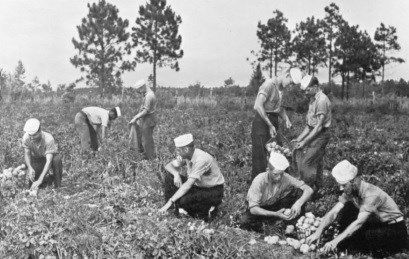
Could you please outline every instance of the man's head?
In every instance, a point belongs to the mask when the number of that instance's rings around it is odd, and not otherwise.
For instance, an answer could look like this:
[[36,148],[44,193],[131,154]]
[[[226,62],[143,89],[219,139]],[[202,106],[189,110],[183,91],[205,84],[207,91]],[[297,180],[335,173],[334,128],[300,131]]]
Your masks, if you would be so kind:
[[293,84],[298,84],[301,82],[302,76],[301,70],[299,68],[293,67],[295,68],[290,68],[286,71],[282,80],[282,82],[281,86],[284,88],[285,88]]
[[41,140],[41,127],[39,119],[31,118],[27,120],[24,127],[24,131],[29,135],[31,141],[37,142]]
[[119,107],[115,107],[111,109],[110,108],[109,115],[109,119],[110,121],[114,120],[122,115],[121,111]]
[[281,181],[283,175],[285,170],[288,168],[289,164],[288,160],[281,154],[273,152],[272,152],[269,159],[267,167],[267,171],[270,182],[271,180],[273,183],[277,183]]
[[149,86],[148,85],[146,81],[144,80],[140,80],[136,82],[134,88],[135,86],[136,91],[141,94],[145,94],[146,93]]
[[348,161],[344,160],[340,162],[332,169],[332,175],[340,186],[340,190],[342,190],[348,195],[352,194],[352,193],[354,189],[354,181],[357,177],[358,169]]
[[192,134],[185,134],[175,138],[174,141],[176,149],[176,154],[184,159],[189,159],[192,157],[194,150],[194,140]]
[[314,96],[320,91],[319,82],[318,78],[314,76],[308,75],[306,75],[301,81],[301,87],[300,85],[301,90],[303,90],[308,97],[312,97]]

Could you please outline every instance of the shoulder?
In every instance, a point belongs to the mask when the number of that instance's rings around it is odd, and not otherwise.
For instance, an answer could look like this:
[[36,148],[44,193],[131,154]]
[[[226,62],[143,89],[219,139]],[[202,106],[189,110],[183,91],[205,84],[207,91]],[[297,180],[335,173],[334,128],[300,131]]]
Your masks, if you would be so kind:
[[321,93],[319,96],[318,101],[320,102],[324,102],[329,104],[331,103],[327,95],[322,92]]
[[200,149],[196,148],[195,149],[194,154],[196,162],[197,161],[209,161],[214,159],[213,156],[212,156],[208,153]]
[[49,133],[48,132],[42,131],[44,138],[45,141],[48,142],[54,141],[54,140],[53,136]]
[[253,180],[250,188],[254,187],[261,186],[266,183],[267,173],[265,172],[261,173],[259,173]]
[[24,142],[28,142],[29,140],[29,134],[28,133],[24,133],[23,137],[22,138],[23,143]]

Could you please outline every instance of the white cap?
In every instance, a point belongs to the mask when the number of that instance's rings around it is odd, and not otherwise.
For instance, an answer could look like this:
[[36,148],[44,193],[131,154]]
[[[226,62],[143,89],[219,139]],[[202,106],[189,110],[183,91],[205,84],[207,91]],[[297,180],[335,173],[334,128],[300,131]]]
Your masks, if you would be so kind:
[[39,120],[34,118],[31,118],[27,120],[24,127],[24,131],[30,135],[32,135],[36,133],[39,129],[40,125],[40,121]]
[[176,137],[174,140],[175,146],[178,147],[183,147],[188,145],[193,142],[193,135],[189,133],[190,134],[186,134]]
[[274,168],[275,169],[283,171],[287,169],[289,167],[289,163],[285,156],[279,153],[273,152],[270,155],[269,162]]
[[295,84],[299,84],[301,81],[302,77],[302,73],[300,69],[296,67],[290,69],[290,75],[292,80]]
[[117,113],[117,117],[120,117],[122,115],[121,112],[120,108],[119,107],[115,107],[116,113]]
[[301,84],[300,86],[301,90],[305,90],[309,85],[311,81],[312,77],[311,75],[307,75],[301,80]]
[[135,89],[139,89],[141,87],[146,85],[146,81],[142,79],[143,80],[139,80],[135,83],[134,87]]
[[332,169],[332,175],[339,184],[345,184],[349,182],[354,179],[357,175],[358,170],[357,169],[357,168],[348,161],[344,160],[340,162]]

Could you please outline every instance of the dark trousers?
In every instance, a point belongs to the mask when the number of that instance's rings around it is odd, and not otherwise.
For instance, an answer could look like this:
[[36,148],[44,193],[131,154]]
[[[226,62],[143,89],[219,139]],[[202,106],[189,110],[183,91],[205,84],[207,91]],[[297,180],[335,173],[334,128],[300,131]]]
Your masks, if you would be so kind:
[[[239,222],[241,228],[258,232],[262,232],[262,227],[263,223],[274,224],[280,218],[272,217],[268,217],[255,215],[251,214],[250,209],[247,209],[245,213],[242,216]],[[294,203],[302,196],[302,190],[298,189],[292,187],[291,192],[286,196],[272,205],[262,206],[260,207],[266,210],[273,211],[277,211],[283,208],[291,208]],[[304,214],[304,207],[303,205],[300,215]]]
[[[40,186],[40,188],[43,188],[54,183],[55,188],[61,187],[62,175],[63,166],[62,165],[62,159],[60,154],[54,154],[52,159],[51,168],[53,172],[53,175],[50,175],[50,172],[47,172],[46,176],[44,178],[43,182]],[[40,176],[43,170],[46,163],[46,159],[47,158],[44,157],[40,158],[31,158],[31,165],[35,171],[35,176],[34,180],[37,181]],[[32,185],[32,182],[29,182],[30,186]]]
[[[206,188],[193,185],[191,189],[183,196],[175,202],[176,206],[182,208],[188,212],[190,216],[195,217],[202,218],[206,218],[208,214],[209,210],[212,206],[216,207],[221,204],[223,196],[224,189],[223,185],[219,185],[212,187]],[[165,201],[168,201],[174,194],[178,189],[174,184],[173,175],[167,172],[164,172],[164,189]],[[181,176],[183,183],[188,179],[184,176]]]
[[[371,252],[376,256],[384,256],[389,253],[396,253],[407,247],[407,229],[404,221],[391,224],[384,223],[380,221],[375,216],[371,216],[366,223],[350,237],[339,243],[338,249],[343,250],[348,249],[346,250],[361,252]],[[346,229],[352,222],[356,220],[359,213],[359,211],[352,202],[347,202],[341,211],[338,217],[339,227],[340,233]]]
[[328,130],[325,129],[317,135],[308,145],[301,149],[295,150],[293,153],[292,166],[294,177],[298,178],[302,180],[308,185],[313,188],[315,192],[322,187],[323,162],[323,158],[325,154],[325,149],[328,143],[330,138],[330,134]]
[[[252,180],[260,173],[265,172],[267,167],[267,151],[265,147],[267,143],[271,138],[268,125],[264,121],[258,113],[257,111],[253,120],[251,136],[252,140]],[[267,114],[270,121],[278,132],[279,122],[278,114],[274,113],[275,114]],[[277,135],[276,142],[281,146],[281,140]]]
[[156,124],[156,118],[155,114],[149,114],[141,118],[139,124],[133,125],[134,129],[131,128],[130,140],[130,144],[131,148],[136,148],[139,153],[143,155],[144,159],[150,160],[156,158],[153,136],[153,131]]

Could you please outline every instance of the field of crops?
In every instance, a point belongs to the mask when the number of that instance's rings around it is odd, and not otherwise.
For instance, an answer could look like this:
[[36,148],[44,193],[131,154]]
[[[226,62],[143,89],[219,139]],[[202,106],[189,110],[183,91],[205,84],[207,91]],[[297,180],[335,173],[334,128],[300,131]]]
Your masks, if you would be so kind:
[[[252,112],[247,105],[220,102],[212,105],[169,102],[161,105],[158,115],[159,122],[154,135],[157,146],[158,159],[150,162],[143,161],[128,149],[128,121],[136,113],[139,102],[112,100],[93,100],[80,98],[73,103],[64,103],[57,99],[30,103],[2,103],[0,111],[0,160],[1,170],[23,164],[23,150],[20,143],[26,118],[35,117],[41,120],[44,131],[50,132],[56,140],[63,157],[64,168],[62,188],[55,190],[50,187],[39,190],[37,197],[28,196],[21,191],[0,197],[0,258],[104,258],[309,258],[322,257],[317,253],[303,254],[288,246],[271,245],[264,241],[264,236],[273,233],[283,234],[282,230],[266,228],[264,235],[245,231],[236,228],[236,220],[245,208],[245,200],[251,172],[251,142],[250,133]],[[404,160],[404,152],[409,140],[407,132],[408,115],[355,112],[340,105],[335,107],[332,135],[325,159],[325,168],[329,170],[342,159],[347,159],[356,164],[366,180],[380,186],[394,198],[407,216],[409,205],[409,178],[406,174],[408,167]],[[224,201],[217,219],[208,224],[189,218],[157,214],[157,210],[163,205],[161,167],[174,156],[173,137],[190,131],[196,137],[196,146],[216,156],[226,180]],[[87,159],[80,154],[79,139],[74,130],[74,116],[82,107],[94,105],[109,108],[118,104],[122,107],[124,117],[116,120],[108,132],[107,145],[94,159]],[[323,197],[313,204],[309,204],[307,209],[320,217],[337,201],[337,187],[331,177],[326,177]],[[295,128],[291,131],[283,131],[289,140],[302,130],[304,115],[290,114]]]

